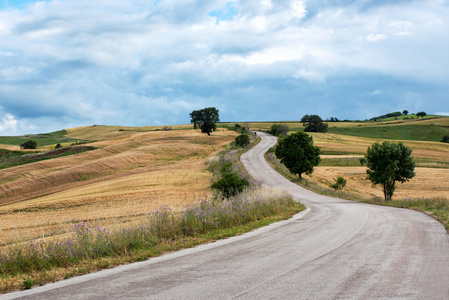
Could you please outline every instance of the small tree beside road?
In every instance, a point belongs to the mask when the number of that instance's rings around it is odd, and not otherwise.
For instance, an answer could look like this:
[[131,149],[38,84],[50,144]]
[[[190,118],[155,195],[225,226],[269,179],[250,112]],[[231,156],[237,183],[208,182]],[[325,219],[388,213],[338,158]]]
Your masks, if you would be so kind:
[[313,146],[313,138],[305,132],[297,132],[280,139],[276,148],[275,153],[276,157],[288,168],[291,173],[298,175],[301,180],[303,173],[309,174],[313,172],[313,168],[319,164],[320,160],[320,151],[319,147]]
[[391,201],[395,189],[395,185],[396,181],[403,183],[407,181],[415,176],[414,167],[415,169],[415,164],[411,155],[412,150],[400,143],[383,142],[382,144],[376,143],[369,147],[368,148],[366,156],[368,179],[374,184],[382,184],[384,195],[386,201]]

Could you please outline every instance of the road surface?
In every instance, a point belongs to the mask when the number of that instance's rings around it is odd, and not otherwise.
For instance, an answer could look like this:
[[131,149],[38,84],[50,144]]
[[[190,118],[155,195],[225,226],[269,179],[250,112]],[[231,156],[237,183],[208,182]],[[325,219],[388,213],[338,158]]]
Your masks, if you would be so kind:
[[263,153],[276,142],[274,137],[260,133],[262,142],[243,156],[242,161],[253,177],[265,185],[289,191],[297,201],[304,203],[309,209],[292,219],[272,225],[242,236],[181,251],[146,261],[71,279],[26,291],[17,292],[0,296],[3,299],[236,299],[449,299],[449,238],[442,225],[426,215],[414,211],[370,205],[317,195],[286,180],[268,166],[263,157]]

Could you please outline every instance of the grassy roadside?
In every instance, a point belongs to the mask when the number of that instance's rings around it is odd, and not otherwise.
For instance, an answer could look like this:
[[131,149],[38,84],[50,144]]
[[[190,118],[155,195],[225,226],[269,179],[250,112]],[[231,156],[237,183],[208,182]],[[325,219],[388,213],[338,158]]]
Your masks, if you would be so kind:
[[290,195],[269,193],[260,190],[242,194],[228,200],[216,199],[208,201],[201,201],[181,212],[175,212],[165,207],[149,214],[135,226],[113,230],[99,227],[91,228],[89,223],[80,223],[75,225],[72,238],[60,241],[42,240],[35,240],[9,247],[0,252],[0,291],[3,293],[19,289],[30,288],[35,285],[39,285],[127,263],[144,260],[170,252],[214,241],[247,232],[260,227],[282,220],[288,219],[294,214],[304,209],[302,205],[293,201]]
[[449,201],[445,199],[433,199],[427,198],[423,199],[419,199],[410,198],[390,201],[386,201],[382,198],[357,195],[343,191],[336,191],[332,189],[323,187],[313,182],[303,179],[299,180],[297,176],[293,174],[277,159],[272,151],[268,151],[265,156],[266,160],[275,170],[289,180],[303,187],[320,194],[338,198],[362,202],[371,204],[387,206],[410,209],[422,212],[434,218],[443,224],[449,234]]

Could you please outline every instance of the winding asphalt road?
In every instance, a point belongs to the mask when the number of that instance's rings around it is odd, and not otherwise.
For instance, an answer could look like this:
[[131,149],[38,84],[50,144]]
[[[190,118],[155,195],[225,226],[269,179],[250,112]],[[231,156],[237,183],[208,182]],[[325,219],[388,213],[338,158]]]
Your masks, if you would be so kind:
[[307,206],[308,210],[287,221],[277,223],[242,236],[181,251],[150,260],[67,280],[26,291],[17,292],[0,296],[1,299],[235,299],[449,299],[449,238],[442,225],[426,215],[413,211],[370,205],[317,195],[286,180],[272,169],[264,160],[263,153],[277,142],[274,137],[261,133],[262,142],[242,157],[242,162],[255,179],[265,185],[285,190]]

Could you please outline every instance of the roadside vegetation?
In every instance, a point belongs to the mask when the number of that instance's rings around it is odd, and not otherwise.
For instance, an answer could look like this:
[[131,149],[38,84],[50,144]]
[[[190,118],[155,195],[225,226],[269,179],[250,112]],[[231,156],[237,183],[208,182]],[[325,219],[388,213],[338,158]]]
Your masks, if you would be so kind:
[[288,218],[299,210],[298,206],[288,194],[258,189],[248,191],[231,198],[224,199],[220,197],[208,200],[201,200],[179,212],[174,211],[166,206],[149,213],[137,223],[132,226],[115,229],[106,228],[83,222],[73,225],[71,238],[58,240],[40,239],[12,245],[0,252],[0,275],[2,279],[1,291],[4,292],[19,288],[28,288],[35,285],[113,266],[124,261],[130,262],[144,260],[150,257],[160,255],[167,252],[180,249],[242,233],[273,222]]

